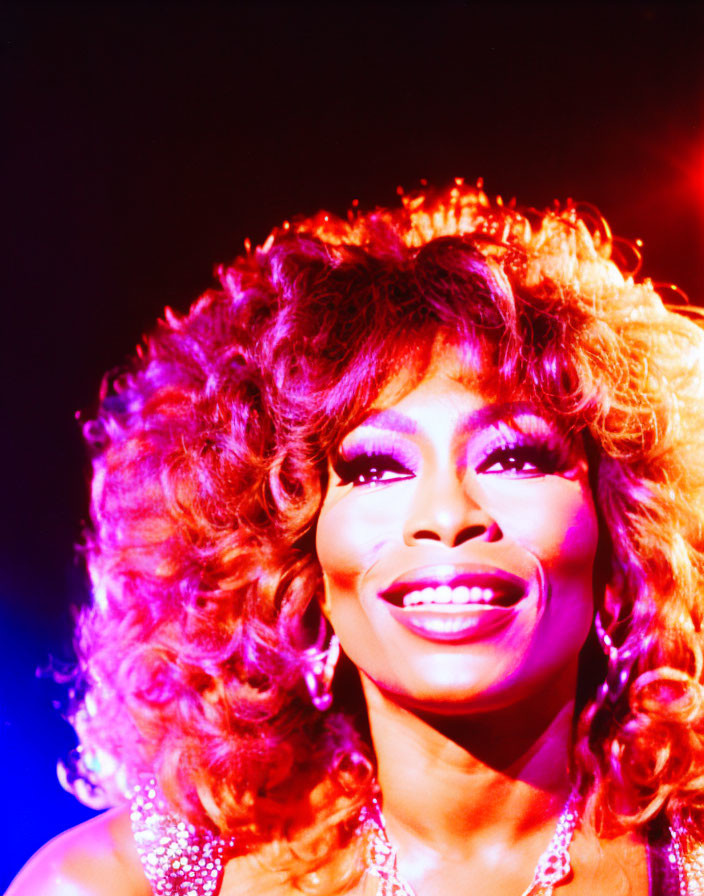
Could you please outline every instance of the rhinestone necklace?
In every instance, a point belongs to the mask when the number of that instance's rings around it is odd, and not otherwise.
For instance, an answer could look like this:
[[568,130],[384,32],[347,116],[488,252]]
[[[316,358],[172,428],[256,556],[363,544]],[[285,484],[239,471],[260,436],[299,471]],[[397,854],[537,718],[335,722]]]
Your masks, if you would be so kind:
[[[365,855],[366,873],[379,878],[380,882],[378,896],[415,896],[413,889],[399,872],[396,850],[389,840],[383,816],[376,798],[371,804],[363,809],[360,817],[359,834],[365,838]],[[538,861],[532,882],[521,896],[551,896],[555,887],[565,880],[570,871],[569,849],[579,817],[579,798],[574,792],[569,798],[559,818],[555,832],[548,846]]]

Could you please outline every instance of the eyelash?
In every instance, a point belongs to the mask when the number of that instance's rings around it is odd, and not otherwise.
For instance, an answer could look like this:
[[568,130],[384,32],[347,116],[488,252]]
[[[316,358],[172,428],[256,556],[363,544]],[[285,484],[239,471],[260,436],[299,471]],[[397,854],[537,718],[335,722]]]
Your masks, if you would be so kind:
[[[411,478],[415,473],[405,465],[406,464],[390,453],[378,452],[361,453],[349,459],[338,456],[333,463],[333,469],[340,479],[343,485],[352,484],[358,487]],[[388,472],[396,474],[389,479],[374,479],[364,482],[363,477],[378,473],[384,474]]]
[[[530,478],[559,473],[567,469],[570,462],[569,445],[550,434],[535,433],[517,435],[514,439],[489,446],[482,451],[482,456],[475,468],[477,473],[488,475],[511,475],[517,478]],[[342,485],[351,484],[356,487],[364,487],[412,478],[416,474],[410,463],[391,452],[383,450],[364,450],[349,458],[338,455],[334,460],[332,466]],[[508,466],[492,472],[491,467],[502,463]],[[380,478],[387,473],[393,474],[386,478]],[[527,464],[534,469],[525,470]]]
[[[488,475],[512,474],[517,477],[528,478],[562,472],[568,468],[570,460],[570,452],[567,444],[550,436],[537,434],[518,438],[510,443],[505,443],[486,450],[483,458],[476,467],[476,472]],[[491,467],[503,462],[513,464],[510,468],[492,471]],[[524,470],[525,464],[530,464],[533,470]]]

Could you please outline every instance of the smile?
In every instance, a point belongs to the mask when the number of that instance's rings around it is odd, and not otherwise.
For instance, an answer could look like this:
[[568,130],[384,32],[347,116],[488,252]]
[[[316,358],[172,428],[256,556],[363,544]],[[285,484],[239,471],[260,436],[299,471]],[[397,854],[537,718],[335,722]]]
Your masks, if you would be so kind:
[[429,605],[448,606],[460,606],[473,604],[509,607],[519,602],[528,590],[528,582],[503,570],[478,564],[440,565],[420,568],[398,578],[378,596],[389,603],[401,607]]
[[497,592],[491,588],[487,587],[461,585],[454,587],[447,585],[441,585],[437,587],[427,587],[420,590],[413,590],[403,595],[403,607],[413,606],[434,605],[441,606],[475,604],[489,604],[500,605],[505,601],[513,602],[512,595],[507,595],[502,591]]
[[395,620],[414,633],[430,640],[457,643],[481,638],[511,623],[517,612],[516,607],[528,595],[530,583],[503,570],[473,564],[425,567],[400,577],[378,595],[389,605],[389,611]]

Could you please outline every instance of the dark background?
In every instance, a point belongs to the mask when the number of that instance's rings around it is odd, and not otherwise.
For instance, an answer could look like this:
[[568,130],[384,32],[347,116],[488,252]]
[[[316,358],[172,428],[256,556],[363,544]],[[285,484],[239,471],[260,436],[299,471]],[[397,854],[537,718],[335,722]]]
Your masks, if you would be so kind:
[[183,310],[211,282],[213,267],[240,252],[245,236],[258,243],[284,218],[325,207],[342,214],[355,197],[363,206],[394,201],[397,184],[412,190],[422,177],[442,187],[454,176],[483,177],[488,192],[540,207],[568,197],[596,203],[620,236],[644,239],[645,274],[662,281],[676,281],[696,304],[704,298],[704,15],[700,4],[469,3],[185,5],[92,4],[10,5],[0,11],[4,248],[0,368],[2,387],[0,582],[0,891],[31,852],[50,836],[91,814],[58,788],[55,761],[73,745],[70,730],[52,707],[56,689],[34,673],[50,656],[70,657],[70,606],[86,598],[83,571],[73,556],[86,506],[86,472],[75,411],[91,408],[102,372],[127,356],[167,303]]

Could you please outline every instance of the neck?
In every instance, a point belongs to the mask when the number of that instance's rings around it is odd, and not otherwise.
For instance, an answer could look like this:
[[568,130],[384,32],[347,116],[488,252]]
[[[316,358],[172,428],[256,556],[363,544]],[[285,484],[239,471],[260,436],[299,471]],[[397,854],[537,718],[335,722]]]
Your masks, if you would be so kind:
[[465,854],[472,839],[478,842],[490,835],[495,843],[512,844],[555,824],[570,791],[567,763],[574,706],[573,689],[566,695],[555,694],[492,713],[449,718],[429,715],[403,706],[365,677],[363,683],[369,711],[371,731],[377,758],[384,814],[390,834],[402,852],[419,843],[439,851]]

